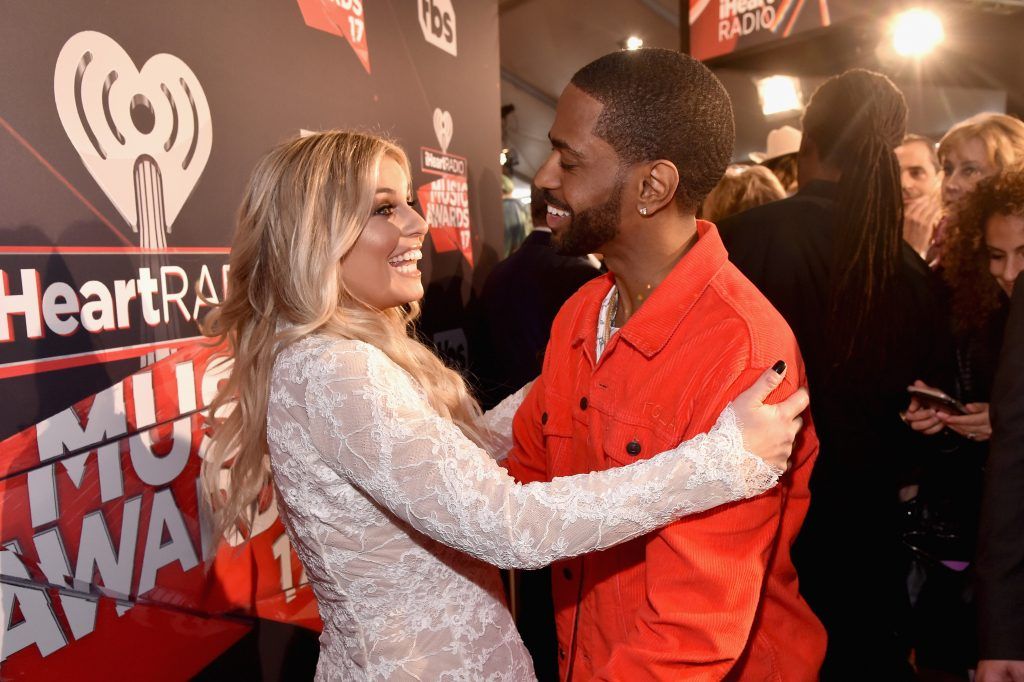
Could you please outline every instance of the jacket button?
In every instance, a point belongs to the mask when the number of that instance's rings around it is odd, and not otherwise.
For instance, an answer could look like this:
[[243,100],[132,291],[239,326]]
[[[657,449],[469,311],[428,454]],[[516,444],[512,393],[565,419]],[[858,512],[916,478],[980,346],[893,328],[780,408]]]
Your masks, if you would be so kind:
[[632,456],[636,456],[640,454],[642,450],[641,444],[637,440],[633,440],[627,444],[626,449],[627,453]]
[[559,647],[558,652],[559,659],[564,660],[565,660],[566,656],[566,652],[563,648]]
[[588,400],[585,396],[580,399],[580,409],[582,410],[586,410],[588,406]]
[[563,568],[563,575],[566,580],[571,580],[572,578],[572,572],[568,567],[564,567],[566,568]]
[[545,411],[541,416],[541,421],[542,425],[546,425],[548,421],[548,415]]

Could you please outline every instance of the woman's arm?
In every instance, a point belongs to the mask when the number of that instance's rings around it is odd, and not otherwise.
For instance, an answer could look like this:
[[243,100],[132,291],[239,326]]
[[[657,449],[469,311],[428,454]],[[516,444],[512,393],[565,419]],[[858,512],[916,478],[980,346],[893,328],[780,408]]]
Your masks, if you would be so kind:
[[[518,484],[450,421],[433,411],[414,382],[381,352],[365,343],[342,342],[329,349],[318,362],[306,364],[291,386],[286,379],[284,389],[291,395],[289,411],[307,418],[312,443],[328,466],[422,533],[500,567],[531,568],[633,539],[682,517],[763,492],[775,484],[780,473],[744,448],[743,436],[734,412],[727,407],[712,430],[652,459],[604,471],[556,479],[547,483]],[[280,398],[279,386],[272,392]]]

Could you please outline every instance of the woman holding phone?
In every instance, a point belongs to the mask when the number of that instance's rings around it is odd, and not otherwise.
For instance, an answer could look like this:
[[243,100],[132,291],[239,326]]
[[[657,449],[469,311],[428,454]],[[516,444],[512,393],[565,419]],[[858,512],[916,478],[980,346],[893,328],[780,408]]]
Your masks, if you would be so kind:
[[780,381],[784,368],[768,373],[724,411],[711,431],[649,460],[614,469],[526,485],[517,484],[497,462],[510,447],[511,421],[524,391],[483,415],[460,377],[414,337],[411,327],[424,291],[417,265],[428,226],[413,207],[409,163],[401,148],[379,137],[353,132],[323,132],[283,143],[259,161],[245,192],[233,245],[227,298],[205,320],[206,334],[226,343],[233,367],[211,410],[221,417],[215,426],[214,445],[204,462],[204,480],[220,528],[248,524],[250,504],[272,479],[282,518],[314,591],[324,624],[317,680],[533,679],[533,666],[506,608],[497,566],[529,568],[633,539],[683,516],[758,494],[773,486],[785,465],[808,400],[804,391],[772,408],[762,402]]
[[[963,402],[964,413],[954,404],[914,397],[904,417],[916,431],[931,435],[948,428],[969,440],[987,441],[991,435],[987,397],[994,377],[995,362],[1001,344],[1009,303],[1017,277],[1024,264],[1024,170],[1012,170],[980,182],[971,193],[962,198],[952,218],[942,261],[942,276],[950,288],[954,326],[958,342],[958,380],[954,392]],[[931,390],[936,390],[919,381],[913,386]]]

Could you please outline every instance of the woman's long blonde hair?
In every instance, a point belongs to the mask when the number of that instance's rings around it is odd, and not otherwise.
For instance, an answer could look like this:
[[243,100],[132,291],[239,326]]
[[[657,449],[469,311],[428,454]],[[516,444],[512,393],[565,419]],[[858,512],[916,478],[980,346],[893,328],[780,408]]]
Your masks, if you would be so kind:
[[270,472],[266,434],[270,376],[278,352],[311,332],[364,341],[377,347],[421,384],[433,408],[456,423],[471,439],[480,440],[472,425],[480,411],[459,374],[445,366],[434,353],[412,336],[412,324],[421,309],[416,301],[403,308],[377,309],[357,299],[343,284],[341,274],[346,257],[371,215],[379,167],[387,156],[399,162],[409,176],[408,158],[398,145],[376,136],[349,131],[330,131],[293,139],[274,148],[259,161],[245,190],[232,249],[226,298],[204,318],[203,334],[225,345],[224,356],[233,361],[228,377],[211,405],[210,415],[215,415],[212,446],[203,463],[202,480],[213,513],[214,539],[233,527],[248,530],[255,508],[253,504],[268,485]]

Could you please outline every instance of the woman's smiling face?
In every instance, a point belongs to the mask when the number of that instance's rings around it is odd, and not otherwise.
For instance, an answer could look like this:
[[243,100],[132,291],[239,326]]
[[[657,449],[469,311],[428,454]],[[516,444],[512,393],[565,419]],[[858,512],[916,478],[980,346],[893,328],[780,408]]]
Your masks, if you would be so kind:
[[989,270],[999,286],[1008,296],[1012,296],[1016,279],[1024,268],[1024,217],[1016,215],[997,215],[992,216],[987,222],[985,232],[985,241],[989,256]]
[[342,261],[342,281],[349,292],[364,303],[378,309],[384,309],[402,305],[421,299],[425,293],[417,263],[422,257],[421,246],[428,230],[426,222],[412,206],[409,177],[401,164],[391,156],[385,156],[381,163],[376,184],[372,213],[355,244]]

